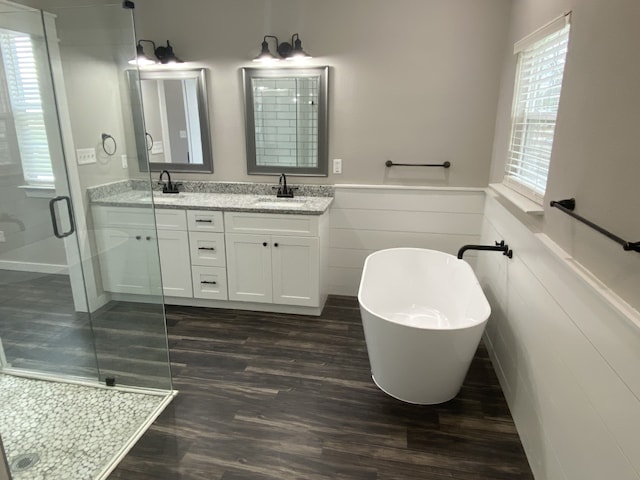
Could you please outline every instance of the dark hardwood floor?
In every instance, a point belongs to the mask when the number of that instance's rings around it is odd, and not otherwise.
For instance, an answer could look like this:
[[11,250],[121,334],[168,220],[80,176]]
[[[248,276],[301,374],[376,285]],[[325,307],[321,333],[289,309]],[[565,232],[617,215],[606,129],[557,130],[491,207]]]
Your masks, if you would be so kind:
[[321,318],[228,310],[166,306],[174,387],[181,392],[133,448],[109,478],[130,480],[187,479],[193,480],[374,479],[431,479],[436,480],[533,479],[508,409],[484,347],[480,346],[458,398],[438,406],[416,406],[399,402],[377,389],[371,379],[363,334],[356,298],[331,296]]
[[166,338],[166,330],[162,305],[120,302],[111,302],[90,315],[75,311],[69,278],[65,275],[0,270],[0,336],[6,357],[12,367],[65,376],[76,376],[103,380],[110,375],[116,377],[118,384],[164,389],[170,389],[170,374]]

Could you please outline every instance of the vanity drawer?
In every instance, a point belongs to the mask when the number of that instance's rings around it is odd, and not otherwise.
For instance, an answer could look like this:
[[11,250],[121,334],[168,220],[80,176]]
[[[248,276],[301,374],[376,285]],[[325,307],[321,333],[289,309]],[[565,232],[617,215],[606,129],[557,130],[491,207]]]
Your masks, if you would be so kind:
[[230,233],[275,234],[280,235],[313,236],[318,236],[319,232],[318,225],[318,216],[312,215],[278,214],[237,212],[225,212],[225,232]]
[[175,230],[186,231],[187,227],[186,214],[184,210],[170,209],[156,209],[155,214],[157,228],[161,230]]
[[192,266],[192,274],[194,298],[228,300],[227,289],[226,269],[223,267],[214,267]]
[[189,241],[191,256],[191,264],[201,266],[224,267],[226,263],[225,258],[225,248],[224,233],[195,232],[189,232]]
[[223,215],[221,211],[194,210],[187,210],[187,222],[189,231],[218,232],[224,232]]
[[154,228],[154,222],[153,211],[151,208],[123,207],[97,206],[93,206],[92,209],[94,220],[94,226],[99,227],[109,226],[124,227],[149,228]]

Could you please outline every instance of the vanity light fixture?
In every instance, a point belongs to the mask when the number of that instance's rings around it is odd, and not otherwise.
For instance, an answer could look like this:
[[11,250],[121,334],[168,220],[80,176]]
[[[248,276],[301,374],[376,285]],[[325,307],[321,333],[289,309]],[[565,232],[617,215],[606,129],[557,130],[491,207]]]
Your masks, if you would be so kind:
[[[128,62],[131,64],[140,66],[158,64],[156,63],[166,64],[183,63],[183,61],[176,56],[168,40],[166,46],[156,46],[154,41],[142,39],[137,41],[136,52],[136,57]],[[152,44],[154,54],[157,59],[157,61],[145,54],[142,42],[147,42]]]
[[279,42],[277,37],[270,35],[265,35],[261,47],[261,53],[252,61],[267,63],[278,61],[280,58],[269,51],[267,38],[275,39],[276,45],[276,50],[280,57],[289,60],[294,60],[307,58],[311,58],[311,56],[303,50],[301,41],[297,32],[291,36],[291,42]]
[[183,61],[176,56],[173,50],[173,48],[170,44],[168,40],[166,41],[167,45],[165,46],[160,46],[155,49],[155,55],[159,60],[161,64],[183,63]]
[[261,47],[261,52],[258,56],[253,59],[254,62],[269,63],[279,61],[279,58],[271,53],[268,45],[267,38],[271,38],[275,39],[276,43],[276,50],[279,44],[277,37],[270,35],[265,35],[262,42]]
[[311,58],[311,56],[303,50],[300,38],[298,33],[293,34],[291,39],[291,43],[285,42],[279,45],[278,49],[278,53],[284,58],[288,60],[294,60],[298,59]]
[[144,49],[141,42],[147,42],[152,44],[155,53],[156,47],[154,41],[141,39],[137,42],[136,51],[136,57],[132,59],[127,63],[140,66],[156,64],[157,62],[147,55],[145,54]]

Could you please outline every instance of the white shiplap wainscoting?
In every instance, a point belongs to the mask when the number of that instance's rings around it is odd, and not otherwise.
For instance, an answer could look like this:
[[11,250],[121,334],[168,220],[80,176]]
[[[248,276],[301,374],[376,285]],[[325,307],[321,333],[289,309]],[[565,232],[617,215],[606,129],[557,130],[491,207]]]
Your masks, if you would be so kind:
[[[412,247],[427,248],[455,254],[461,245],[472,243],[477,243],[480,237],[485,196],[484,189],[387,186],[336,185],[334,202],[331,209],[330,228],[329,277],[329,293],[341,295],[356,295],[365,258],[374,251],[396,247]],[[464,255],[473,266],[474,251]]]
[[513,260],[506,262],[495,257],[478,256],[476,271],[492,307],[492,314],[485,333],[486,343],[536,478],[542,480],[600,480],[605,479],[636,480],[640,479],[640,315],[586,272],[544,235],[533,233],[492,195],[488,193],[482,232],[483,243],[503,236],[514,250]]

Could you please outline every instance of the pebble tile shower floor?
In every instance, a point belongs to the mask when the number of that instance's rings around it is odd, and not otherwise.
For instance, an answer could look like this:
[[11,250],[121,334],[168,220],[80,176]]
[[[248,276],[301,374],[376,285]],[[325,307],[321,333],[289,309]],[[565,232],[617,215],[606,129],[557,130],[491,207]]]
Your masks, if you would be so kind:
[[0,431],[14,480],[93,480],[116,457],[143,423],[153,414],[163,401],[164,397],[70,384],[36,380],[0,374]]

